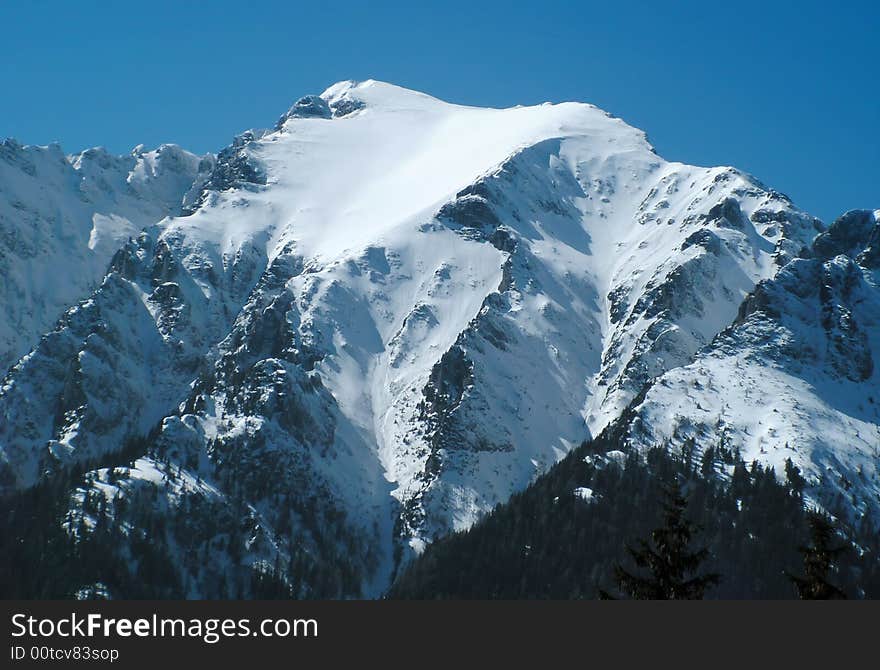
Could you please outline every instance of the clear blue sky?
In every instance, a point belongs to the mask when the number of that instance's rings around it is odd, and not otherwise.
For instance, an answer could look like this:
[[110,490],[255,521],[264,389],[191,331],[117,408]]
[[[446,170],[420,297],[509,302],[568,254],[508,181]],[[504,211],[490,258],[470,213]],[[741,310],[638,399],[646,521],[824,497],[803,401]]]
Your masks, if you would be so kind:
[[569,100],[590,101],[646,131],[660,154],[669,159],[705,165],[734,164],[791,196],[802,207],[827,220],[852,207],[880,208],[880,3],[874,1],[803,2],[630,2],[623,0],[564,2],[422,2],[390,3],[224,1],[210,2],[0,1],[0,137],[13,136],[26,143],[44,144],[57,139],[69,152],[98,144],[120,153],[139,143],[175,142],[197,152],[217,151],[242,129],[269,126],[299,95],[320,91],[337,80],[376,78],[415,88],[454,102],[495,106]]

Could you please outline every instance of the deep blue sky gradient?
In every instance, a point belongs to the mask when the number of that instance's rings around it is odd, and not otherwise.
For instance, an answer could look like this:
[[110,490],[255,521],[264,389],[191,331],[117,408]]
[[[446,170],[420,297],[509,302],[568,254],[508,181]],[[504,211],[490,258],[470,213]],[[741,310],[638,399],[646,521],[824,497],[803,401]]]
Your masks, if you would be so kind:
[[590,101],[646,131],[660,154],[671,160],[706,165],[734,164],[791,196],[798,205],[827,220],[850,208],[880,208],[880,2],[862,0],[837,2],[631,2],[624,0],[565,2],[396,2],[392,3],[219,1],[215,2],[61,2],[0,0],[0,134],[36,145],[58,140],[68,152],[100,144],[117,153],[140,143],[176,142],[196,152],[217,151],[242,129],[270,126],[299,95],[320,91],[337,80],[375,78],[414,88],[454,102],[493,106],[572,100]]

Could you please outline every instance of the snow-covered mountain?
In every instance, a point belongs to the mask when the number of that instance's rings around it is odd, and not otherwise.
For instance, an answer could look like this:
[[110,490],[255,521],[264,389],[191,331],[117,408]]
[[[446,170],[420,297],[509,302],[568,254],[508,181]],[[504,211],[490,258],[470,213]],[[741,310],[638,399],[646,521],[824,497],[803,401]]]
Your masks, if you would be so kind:
[[[113,156],[100,147],[66,157],[57,143],[46,147],[24,146],[10,139],[0,142],[0,375],[36,344],[42,334],[49,331],[64,310],[93,290],[106,271],[109,259],[129,236],[167,215],[180,214],[185,194],[192,188],[200,167],[200,159],[176,146],[167,144],[149,152],[139,145],[128,156]],[[210,156],[201,167],[209,170]]]
[[[9,372],[0,389],[2,481],[7,490],[28,486],[62,462],[98,463],[72,498],[71,529],[89,529],[106,515],[133,537],[148,531],[145,519],[162,516],[167,549],[192,596],[232,581],[239,563],[283,575],[303,595],[370,595],[384,590],[401,560],[448,530],[465,528],[614,419],[635,400],[641,408],[630,435],[646,444],[727,429],[750,455],[776,462],[776,451],[757,434],[784,440],[803,466],[831,467],[835,477],[876,479],[878,436],[871,401],[858,395],[875,383],[871,347],[876,338],[873,250],[877,235],[865,215],[850,215],[813,241],[824,226],[781,195],[733,168],[703,168],[668,162],[656,155],[642,132],[590,105],[575,103],[497,109],[465,108],[378,81],[336,83],[319,96],[302,97],[271,130],[245,132],[208,164],[178,152],[181,174],[165,210],[138,235],[131,235],[132,217],[111,235],[133,238],[118,247],[96,291],[57,297],[72,304],[54,330]],[[785,399],[786,420],[760,423],[749,396],[767,413],[775,408],[759,396],[772,392]],[[816,351],[789,367],[801,337]],[[852,428],[860,431],[858,445],[827,437]],[[103,233],[89,230],[84,249],[103,248]],[[319,566],[337,566],[334,579],[321,578]],[[113,469],[122,448],[134,463]]]
[[867,514],[875,519],[880,506],[880,370],[877,365],[880,349],[880,212],[856,211],[846,213],[815,239],[810,252],[788,263],[771,279],[762,281],[741,306],[737,319],[687,365],[666,372],[653,384],[639,407],[629,435],[637,445],[664,443],[678,446],[690,438],[698,445],[738,449],[747,461],[758,460],[782,473],[789,458],[807,478],[815,503],[847,512],[853,521]]

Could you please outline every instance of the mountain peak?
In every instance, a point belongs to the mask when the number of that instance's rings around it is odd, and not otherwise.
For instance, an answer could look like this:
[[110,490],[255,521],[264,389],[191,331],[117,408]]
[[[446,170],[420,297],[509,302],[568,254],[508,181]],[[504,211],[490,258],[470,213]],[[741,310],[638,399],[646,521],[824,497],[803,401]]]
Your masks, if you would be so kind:
[[289,119],[328,119],[342,117],[369,106],[373,109],[402,109],[447,104],[426,94],[384,82],[370,79],[365,81],[347,80],[340,81],[330,86],[319,95],[311,94],[300,97],[279,120],[275,128],[280,130]]
[[428,94],[387,82],[371,79],[361,81],[347,80],[338,82],[330,86],[320,96],[331,103],[344,99],[358,99],[368,105],[388,107],[406,107],[414,105],[437,104],[448,104]]

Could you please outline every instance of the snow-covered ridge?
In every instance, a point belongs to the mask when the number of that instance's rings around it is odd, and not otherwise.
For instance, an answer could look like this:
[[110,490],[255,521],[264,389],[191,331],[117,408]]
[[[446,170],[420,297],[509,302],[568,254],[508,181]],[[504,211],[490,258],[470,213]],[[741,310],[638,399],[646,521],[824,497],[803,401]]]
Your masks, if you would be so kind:
[[[177,222],[186,230],[205,229],[203,238],[234,244],[233,238],[259,230],[274,230],[269,257],[293,241],[301,254],[330,260],[359,250],[392,229],[429,217],[457,193],[520,150],[551,138],[580,137],[601,153],[651,152],[643,133],[589,105],[574,103],[497,110],[450,105],[420,93],[369,80],[359,84],[345,82],[332,86],[319,98],[334,107],[346,103],[358,109],[335,119],[319,114],[286,114],[275,133],[250,133],[240,147],[239,163],[253,165],[252,192],[246,195],[249,211],[239,224],[232,224],[225,212],[243,197],[240,187],[218,195],[201,217]],[[263,190],[256,186],[267,181],[270,188]]]
[[756,460],[773,466],[781,476],[788,458],[805,474],[814,502],[855,523],[865,515],[874,519],[880,509],[880,353],[880,224],[874,212],[854,210],[842,216],[815,240],[809,253],[785,265],[774,277],[761,283],[743,304],[738,319],[688,365],[668,371],[652,386],[639,408],[629,436],[637,444],[648,445],[667,442],[675,448],[690,439],[703,448],[710,446],[740,451],[746,461]]
[[115,156],[98,147],[67,157],[56,143],[45,147],[22,145],[9,138],[0,144],[0,374],[38,342],[39,335],[49,330],[67,307],[89,294],[106,271],[111,256],[129,236],[135,235],[143,226],[179,212],[185,195],[192,187],[200,166],[200,159],[172,144],[149,151],[138,145],[129,155]]
[[[344,593],[378,593],[406,554],[450,529],[466,527],[618,416],[645,387],[690,365],[738,319],[745,298],[810,252],[822,224],[779,194],[733,168],[704,168],[669,162],[655,154],[642,132],[588,104],[572,103],[495,110],[454,105],[382,82],[342,82],[296,102],[272,130],[245,132],[194,175],[180,213],[148,227],[117,250],[97,291],[66,313],[58,328],[12,370],[0,392],[0,442],[5,486],[27,486],[59,460],[100,457],[155,426],[148,448],[172,464],[182,481],[198,480],[228,515],[243,499],[269,542],[251,556],[256,565],[273,546],[284,563],[305,552],[315,562],[354,564],[361,582]],[[186,515],[172,495],[160,514]]]

